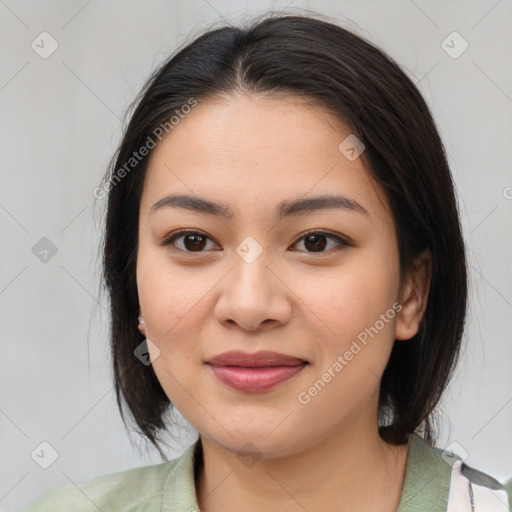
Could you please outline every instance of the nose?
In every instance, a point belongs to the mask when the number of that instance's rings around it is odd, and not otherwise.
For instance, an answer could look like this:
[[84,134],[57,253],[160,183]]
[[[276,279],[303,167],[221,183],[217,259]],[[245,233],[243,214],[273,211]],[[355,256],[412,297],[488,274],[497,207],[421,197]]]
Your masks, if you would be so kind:
[[292,293],[283,282],[278,273],[268,265],[268,261],[261,257],[251,263],[245,261],[236,254],[233,268],[219,284],[220,288],[220,294],[215,307],[215,315],[218,321],[226,327],[232,328],[236,327],[248,331],[268,330],[286,324],[291,319],[291,297]]

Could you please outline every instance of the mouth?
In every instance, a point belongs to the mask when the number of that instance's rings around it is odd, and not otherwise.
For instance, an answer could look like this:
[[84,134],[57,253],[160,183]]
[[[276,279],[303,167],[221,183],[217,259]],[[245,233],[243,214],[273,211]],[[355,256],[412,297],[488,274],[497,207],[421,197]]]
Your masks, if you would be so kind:
[[230,388],[246,392],[260,392],[269,390],[290,379],[304,369],[309,363],[302,359],[273,352],[263,351],[253,354],[238,352],[228,352],[215,357],[206,362],[217,379]]
[[207,360],[206,363],[215,366],[229,366],[246,367],[259,368],[263,367],[290,366],[307,363],[306,360],[292,356],[270,351],[261,351],[254,353],[248,353],[240,351],[230,351],[218,355]]

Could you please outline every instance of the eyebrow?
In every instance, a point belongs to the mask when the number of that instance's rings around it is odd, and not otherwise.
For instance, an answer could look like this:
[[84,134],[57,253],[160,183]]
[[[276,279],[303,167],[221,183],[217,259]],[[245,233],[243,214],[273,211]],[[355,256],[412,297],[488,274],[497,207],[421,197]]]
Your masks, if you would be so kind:
[[[290,201],[286,200],[279,203],[276,208],[276,216],[279,220],[294,215],[321,210],[332,209],[343,209],[357,212],[370,217],[370,215],[366,208],[355,200],[341,195],[324,195],[314,197],[294,200]],[[211,201],[194,196],[181,194],[179,195],[170,195],[163,198],[156,202],[150,209],[149,213],[151,214],[163,208],[180,208],[208,214],[229,219],[233,218],[233,213],[227,205]]]

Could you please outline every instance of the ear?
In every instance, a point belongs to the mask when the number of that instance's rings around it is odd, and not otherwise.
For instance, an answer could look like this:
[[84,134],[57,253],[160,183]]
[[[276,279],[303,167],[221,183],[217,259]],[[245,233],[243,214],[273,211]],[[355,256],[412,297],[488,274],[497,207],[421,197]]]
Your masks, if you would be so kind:
[[428,297],[430,288],[432,269],[432,259],[430,249],[425,249],[415,260],[405,279],[400,291],[399,301],[402,307],[397,316],[397,320],[395,330],[395,339],[402,340],[408,340],[417,334],[422,319],[427,306]]

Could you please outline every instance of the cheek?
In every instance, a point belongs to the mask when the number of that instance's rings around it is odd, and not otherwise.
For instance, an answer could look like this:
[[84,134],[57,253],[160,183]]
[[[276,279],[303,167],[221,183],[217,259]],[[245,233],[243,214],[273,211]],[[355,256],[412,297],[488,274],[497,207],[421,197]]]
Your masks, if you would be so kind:
[[138,272],[137,276],[139,301],[144,317],[147,336],[156,340],[161,337],[160,333],[170,329],[183,316],[179,309],[184,305],[178,301],[178,287],[170,285],[171,281],[170,276],[159,271],[157,265],[149,266],[145,266],[143,260],[138,266]]
[[137,281],[139,301],[144,316],[146,335],[158,349],[158,357],[152,357],[153,369],[157,378],[169,399],[180,411],[189,413],[190,394],[186,390],[194,390],[194,374],[201,356],[193,342],[197,338],[194,323],[198,324],[198,316],[204,315],[202,299],[211,287],[208,279],[193,279],[191,270],[185,270],[177,266],[171,266],[166,258],[158,251],[141,248],[138,255],[137,266]]
[[372,257],[372,254],[357,256],[357,261],[339,269],[334,276],[330,277],[326,282],[322,294],[318,293],[312,304],[316,304],[322,308],[322,313],[333,322],[334,326],[338,325],[360,327],[364,327],[364,323],[374,323],[388,308],[392,307],[397,295],[398,283],[398,274],[396,268],[388,262],[383,262],[381,258]]
[[211,286],[212,279],[208,279],[206,274],[195,269],[171,265],[165,255],[165,251],[145,250],[141,248],[138,255],[137,266],[137,282],[139,301],[144,315],[147,337],[153,336],[156,341],[164,342],[167,337],[172,337],[173,333],[191,328],[189,322],[197,315],[201,308],[201,299],[204,298]]
[[347,368],[365,368],[366,373],[370,372],[380,375],[384,369],[393,346],[397,308],[395,303],[398,284],[398,274],[392,260],[383,261],[382,257],[370,252],[365,255],[360,254],[356,261],[342,269],[326,283],[323,294],[317,294],[312,309],[329,329],[328,334],[322,341],[322,366],[327,369],[336,359],[338,355],[347,355]]

